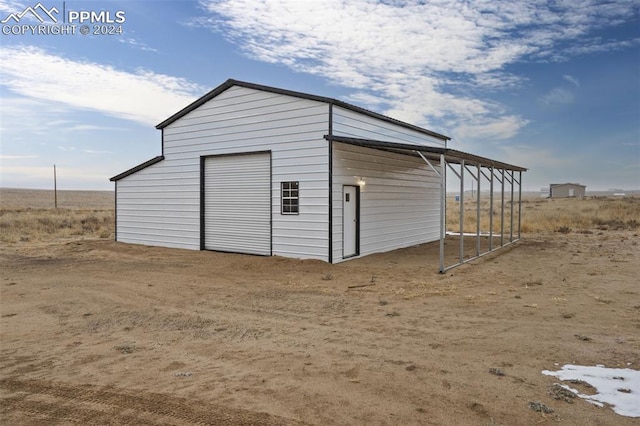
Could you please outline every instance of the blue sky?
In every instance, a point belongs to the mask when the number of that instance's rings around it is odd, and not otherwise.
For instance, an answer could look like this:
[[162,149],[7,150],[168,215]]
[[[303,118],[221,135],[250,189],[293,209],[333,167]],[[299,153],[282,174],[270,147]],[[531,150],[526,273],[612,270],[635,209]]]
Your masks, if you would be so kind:
[[[59,23],[45,22],[46,26],[61,25],[62,11],[109,12],[111,21],[120,10],[126,20],[116,25],[123,33],[108,35],[80,34],[78,21],[75,35],[32,34],[15,26],[40,24],[31,13],[0,25],[0,187],[51,188],[54,163],[58,168],[58,189],[114,189],[108,178],[160,154],[160,132],[153,126],[226,80],[232,78],[340,99],[451,136],[450,147],[530,168],[523,181],[524,190],[537,190],[551,183],[580,182],[592,190],[640,188],[640,4],[637,0],[491,1],[480,0],[386,1],[295,0],[262,2],[245,0],[161,1],[74,1],[40,0],[45,9],[57,8]],[[0,22],[39,2],[0,0]]]

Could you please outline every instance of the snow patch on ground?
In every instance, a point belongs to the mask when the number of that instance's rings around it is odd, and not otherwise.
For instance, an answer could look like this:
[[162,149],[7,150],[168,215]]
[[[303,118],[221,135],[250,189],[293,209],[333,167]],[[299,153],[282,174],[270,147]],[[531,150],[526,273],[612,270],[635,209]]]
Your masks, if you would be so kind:
[[577,390],[566,385],[559,384],[564,388],[591,403],[601,406],[605,403],[611,406],[617,414],[629,417],[640,417],[640,371],[627,368],[607,368],[601,365],[593,366],[582,366],[569,364],[564,366],[558,371],[543,370],[542,374],[556,377],[561,380],[578,380],[588,383],[596,389],[597,393],[593,395],[582,394]]

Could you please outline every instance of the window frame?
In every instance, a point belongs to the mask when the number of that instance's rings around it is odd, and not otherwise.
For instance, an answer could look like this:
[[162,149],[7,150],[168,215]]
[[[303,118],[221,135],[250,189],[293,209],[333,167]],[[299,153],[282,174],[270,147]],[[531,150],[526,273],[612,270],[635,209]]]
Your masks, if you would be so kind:
[[299,181],[282,181],[281,184],[281,190],[280,194],[281,204],[281,215],[300,215],[300,188]]

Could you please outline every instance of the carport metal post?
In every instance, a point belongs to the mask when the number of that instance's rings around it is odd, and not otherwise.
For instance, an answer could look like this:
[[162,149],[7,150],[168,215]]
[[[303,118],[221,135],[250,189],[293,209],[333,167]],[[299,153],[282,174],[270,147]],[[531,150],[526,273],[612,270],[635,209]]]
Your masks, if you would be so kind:
[[476,232],[476,256],[479,256],[481,247],[480,240],[480,194],[481,188],[480,184],[481,174],[481,168],[479,163],[477,166],[477,208],[476,217],[477,221]]
[[464,175],[465,161],[466,160],[462,159],[460,165],[460,220],[460,262],[463,263],[464,259]]
[[490,203],[489,216],[490,214],[489,223],[490,228],[489,233],[490,233],[489,238],[489,250],[492,251],[493,249],[493,214],[494,192],[494,169],[492,165],[490,169],[491,170],[490,189]]
[[446,233],[446,163],[444,154],[440,154],[440,170],[438,171],[428,159],[419,151],[415,151],[425,162],[440,178],[440,254],[439,265],[440,273],[445,273],[444,260],[444,240]]
[[[480,183],[481,171],[480,166],[478,163],[476,166],[477,174],[474,174],[472,170],[466,165],[465,168],[471,176],[472,178],[476,180],[476,186],[477,190],[476,199],[476,219],[477,223],[476,228],[476,257],[479,257],[480,253],[480,199]],[[474,184],[472,184],[472,189],[473,187]],[[473,188],[472,192],[473,194]]]
[[514,216],[513,207],[513,184],[514,186],[513,172],[509,170],[505,172],[505,182],[508,182],[510,186],[509,192],[510,196],[509,202],[510,206],[509,214],[510,213],[509,219],[509,223],[510,228],[509,229],[510,233],[509,234],[509,243],[512,242],[513,240],[513,214]]
[[511,198],[511,205],[510,226],[510,240],[512,243],[513,239],[513,235],[514,217],[514,182],[515,184],[514,175],[514,171],[512,170],[510,171],[511,175],[511,192],[510,190]]
[[505,203],[504,196],[505,174],[505,170],[501,168],[501,227],[500,244],[501,248],[504,244],[504,213]]
[[440,273],[445,273],[444,256],[444,241],[446,233],[446,182],[445,178],[446,174],[446,162],[444,154],[440,154],[440,193],[441,197],[440,214],[440,252],[439,267]]
[[518,171],[518,209],[517,232],[517,236],[516,240],[520,240],[521,238],[521,225],[522,203],[522,172]]

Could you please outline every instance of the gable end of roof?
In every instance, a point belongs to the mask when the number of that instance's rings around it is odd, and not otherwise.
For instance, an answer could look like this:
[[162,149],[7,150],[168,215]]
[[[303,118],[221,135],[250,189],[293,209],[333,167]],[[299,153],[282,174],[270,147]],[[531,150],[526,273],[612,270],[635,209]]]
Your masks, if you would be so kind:
[[450,140],[451,138],[442,134],[389,117],[336,99],[289,90],[283,89],[247,82],[229,79],[223,83],[195,101],[155,126],[158,129],[162,129],[219,95],[233,86],[237,86],[262,91],[280,94],[334,105],[393,124],[397,125],[446,141]]

